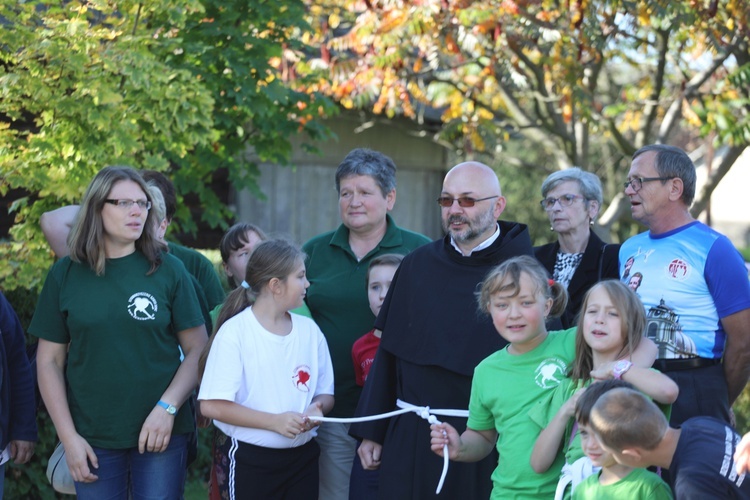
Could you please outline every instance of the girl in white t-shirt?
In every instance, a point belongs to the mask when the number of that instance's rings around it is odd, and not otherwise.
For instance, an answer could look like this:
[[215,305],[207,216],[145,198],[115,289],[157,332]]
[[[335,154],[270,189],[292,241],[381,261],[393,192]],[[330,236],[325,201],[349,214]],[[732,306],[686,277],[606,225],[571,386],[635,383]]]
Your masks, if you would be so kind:
[[283,240],[268,240],[259,244],[248,259],[243,285],[230,293],[218,317],[216,328],[202,359],[204,369],[199,395],[201,414],[212,419],[219,430],[213,464],[222,498],[275,498],[316,499],[318,495],[318,445],[313,439],[317,423],[308,419],[308,415],[323,415],[333,408],[333,372],[328,348],[323,334],[313,320],[288,312],[301,305],[308,287],[303,254],[299,248]]

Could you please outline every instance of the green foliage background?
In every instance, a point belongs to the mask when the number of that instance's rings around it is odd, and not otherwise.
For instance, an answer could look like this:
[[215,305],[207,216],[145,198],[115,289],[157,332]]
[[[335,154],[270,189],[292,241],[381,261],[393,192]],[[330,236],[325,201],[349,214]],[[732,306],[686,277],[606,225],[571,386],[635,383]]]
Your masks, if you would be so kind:
[[[197,195],[202,219],[214,227],[223,225],[230,214],[210,186],[216,170],[225,170],[233,187],[251,189],[258,193],[256,160],[287,164],[293,136],[301,135],[311,141],[329,136],[319,119],[335,112],[330,100],[314,92],[300,93],[282,81],[284,59],[304,49],[299,38],[308,28],[303,19],[304,7],[300,1],[168,0],[106,2],[102,0],[60,2],[47,0],[31,2],[0,2],[0,158],[0,196],[19,192],[9,209],[16,215],[10,241],[0,243],[0,278],[4,289],[39,288],[53,258],[39,231],[38,218],[45,211],[79,201],[88,182],[99,169],[110,163],[169,172],[180,196]],[[176,221],[182,231],[196,229],[187,208],[180,203]]]
[[[286,83],[284,61],[299,56],[305,48],[299,40],[308,29],[301,0],[165,0],[108,2],[104,0],[72,1],[0,1],[0,198],[13,194],[10,210],[16,217],[8,240],[0,241],[0,285],[27,327],[39,290],[53,257],[39,230],[39,215],[58,206],[78,202],[92,176],[106,164],[122,164],[168,172],[179,194],[175,223],[180,231],[194,231],[197,225],[180,199],[191,194],[197,198],[202,219],[213,227],[223,226],[231,214],[210,187],[216,171],[224,171],[235,189],[251,188],[258,195],[256,162],[288,163],[293,137],[301,135],[304,145],[331,136],[319,119],[336,114],[331,100],[315,92],[298,92]],[[6,498],[56,498],[45,477],[46,462],[57,440],[46,412],[39,411],[40,440],[31,464],[7,467]],[[198,462],[190,467],[190,481],[204,481],[210,461],[208,432],[202,432]],[[291,75],[303,85],[305,76]]]

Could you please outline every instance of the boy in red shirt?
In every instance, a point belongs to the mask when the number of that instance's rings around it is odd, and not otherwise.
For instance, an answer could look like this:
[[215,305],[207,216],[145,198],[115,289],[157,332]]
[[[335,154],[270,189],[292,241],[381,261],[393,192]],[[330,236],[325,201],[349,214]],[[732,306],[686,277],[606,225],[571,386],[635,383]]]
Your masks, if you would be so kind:
[[[403,255],[393,254],[384,254],[373,259],[369,266],[367,274],[367,290],[370,307],[373,313],[377,317],[389,288],[396,270],[403,259]],[[355,382],[363,387],[380,343],[381,331],[373,329],[353,343],[352,352],[355,374]],[[365,471],[362,467],[360,460],[355,457],[350,478],[350,499],[365,500],[376,499],[378,490],[378,470]]]

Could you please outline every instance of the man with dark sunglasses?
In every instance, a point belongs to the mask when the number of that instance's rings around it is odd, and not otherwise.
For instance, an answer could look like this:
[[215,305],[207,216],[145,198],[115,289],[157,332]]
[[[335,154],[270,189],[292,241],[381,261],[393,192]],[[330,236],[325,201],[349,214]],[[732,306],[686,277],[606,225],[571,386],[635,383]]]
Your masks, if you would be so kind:
[[[473,369],[483,359],[506,344],[493,327],[490,318],[478,313],[474,292],[490,269],[509,258],[520,255],[534,255],[527,226],[514,222],[497,221],[506,205],[497,176],[488,166],[477,162],[466,162],[456,166],[446,175],[438,202],[441,209],[445,237],[415,250],[405,258],[396,274],[376,322],[376,328],[382,330],[382,341],[358,406],[357,415],[370,415],[393,411],[398,399],[413,405],[465,410],[468,406]],[[443,461],[431,452],[429,423],[410,413],[389,419],[352,425],[350,433],[364,440],[358,452],[365,469],[381,469],[379,498],[405,499],[434,497]],[[497,463],[495,452],[480,462],[451,464],[440,496],[446,498],[488,498],[492,487],[490,476]],[[466,426],[466,417],[440,417],[463,431]]]

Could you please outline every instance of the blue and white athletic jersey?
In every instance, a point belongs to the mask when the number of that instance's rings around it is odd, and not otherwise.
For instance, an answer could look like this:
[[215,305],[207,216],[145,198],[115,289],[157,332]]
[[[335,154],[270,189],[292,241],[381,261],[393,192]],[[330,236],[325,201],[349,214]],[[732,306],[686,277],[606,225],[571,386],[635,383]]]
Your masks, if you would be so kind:
[[743,258],[726,237],[702,223],[696,221],[677,229],[658,235],[645,232],[628,239],[621,247],[619,256],[621,280],[636,291],[644,304],[648,318],[646,335],[656,343],[659,349],[658,358],[686,358],[698,356],[706,358],[722,358],[726,337],[720,319],[750,307],[750,283]]

